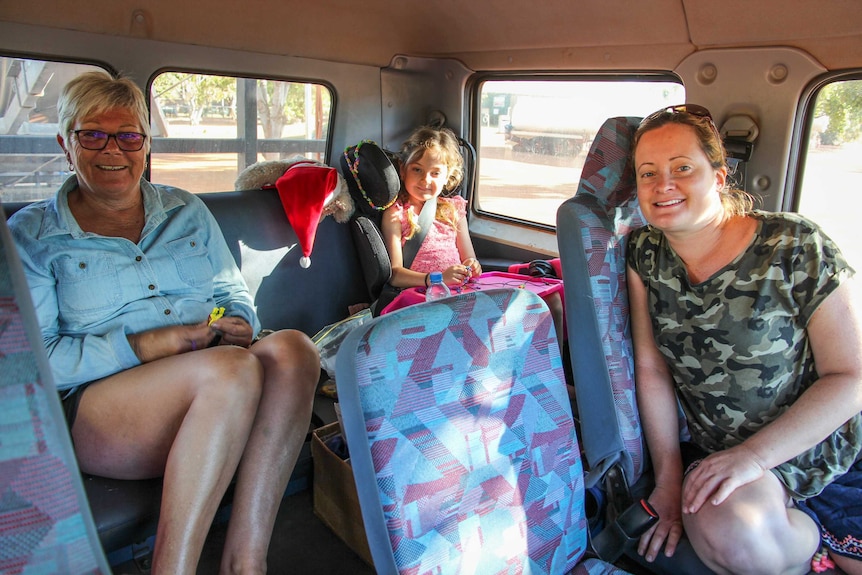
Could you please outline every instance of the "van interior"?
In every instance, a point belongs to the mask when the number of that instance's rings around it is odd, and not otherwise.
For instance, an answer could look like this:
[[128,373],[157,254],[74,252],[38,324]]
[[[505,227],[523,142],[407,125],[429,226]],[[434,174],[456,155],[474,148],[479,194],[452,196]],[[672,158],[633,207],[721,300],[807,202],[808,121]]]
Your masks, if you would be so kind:
[[[574,232],[559,229],[558,213],[578,191],[590,151],[609,117],[638,119],[664,107],[691,102],[706,107],[726,142],[736,184],[757,197],[759,209],[802,212],[821,224],[859,270],[862,250],[855,231],[862,177],[862,2],[782,0],[706,2],[695,0],[550,0],[536,4],[504,0],[405,2],[322,0],[315,2],[152,0],[145,2],[35,0],[31,2],[0,2],[0,199],[7,218],[29,203],[53,196],[70,172],[57,142],[56,99],[64,83],[93,67],[133,79],[150,98],[152,149],[145,178],[199,193],[215,216],[250,288],[265,329],[297,328],[312,336],[348,318],[358,306],[374,302],[365,234],[328,216],[318,226],[310,267],[301,267],[298,240],[273,189],[236,189],[235,179],[256,163],[300,156],[337,168],[345,180],[352,177],[342,164],[347,149],[367,140],[394,154],[417,125],[449,127],[462,141],[467,170],[459,193],[467,200],[470,237],[484,270],[530,276],[529,262],[562,262],[568,300],[577,281],[565,267],[567,249],[559,243]],[[328,517],[322,518],[315,498],[318,465],[313,456],[314,432],[338,421],[329,373],[323,368],[311,428],[280,510],[269,553],[271,573],[375,573],[365,549]],[[83,484],[102,549],[114,573],[148,573],[161,489],[160,480],[128,482],[83,476]],[[650,474],[648,460],[640,470],[624,446],[606,450],[605,434],[578,429],[587,481],[637,497],[636,483]],[[218,513],[198,568],[199,574],[217,573],[230,509],[229,494]],[[616,557],[615,566],[630,573],[706,573],[699,562],[647,564],[633,553]],[[561,356],[568,383],[573,384],[572,347],[579,320],[568,314],[568,342]],[[5,514],[0,488],[0,520]]]

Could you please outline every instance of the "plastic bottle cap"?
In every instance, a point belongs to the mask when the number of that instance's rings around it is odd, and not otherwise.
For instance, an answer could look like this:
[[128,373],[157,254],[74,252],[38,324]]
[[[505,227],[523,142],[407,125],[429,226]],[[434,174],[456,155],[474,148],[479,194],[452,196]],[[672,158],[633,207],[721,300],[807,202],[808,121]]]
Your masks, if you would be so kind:
[[451,293],[447,286],[443,283],[442,272],[437,271],[429,273],[430,278],[429,285],[425,291],[426,301],[434,301],[443,298],[448,297]]

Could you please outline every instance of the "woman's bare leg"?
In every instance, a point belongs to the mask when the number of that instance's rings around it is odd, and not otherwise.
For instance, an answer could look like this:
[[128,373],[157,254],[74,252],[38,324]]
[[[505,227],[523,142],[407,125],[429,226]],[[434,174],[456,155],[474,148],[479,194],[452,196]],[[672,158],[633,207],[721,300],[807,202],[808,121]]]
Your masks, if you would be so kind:
[[257,414],[239,469],[239,473],[221,567],[221,573],[265,573],[267,553],[275,519],[289,479],[308,431],[316,386],[320,375],[320,362],[317,348],[305,334],[293,330],[283,330],[269,335],[253,345],[251,350],[263,366],[265,374],[263,392]]
[[838,567],[844,571],[848,575],[862,575],[862,560],[855,559],[830,553],[830,557]]
[[792,506],[783,486],[774,474],[768,472],[758,480],[737,489],[720,505],[714,506],[706,502],[696,514],[683,514],[683,522],[686,533],[698,555],[715,573],[750,574],[804,574],[809,572],[811,559],[820,544],[819,531],[814,521],[803,512]]
[[195,574],[201,550],[216,510],[242,456],[260,399],[263,373],[259,360],[246,349],[230,346],[223,346],[174,356],[136,367],[93,384],[83,394],[72,433],[80,466],[85,472],[123,479],[135,479],[164,476],[164,487],[153,560],[153,573]]

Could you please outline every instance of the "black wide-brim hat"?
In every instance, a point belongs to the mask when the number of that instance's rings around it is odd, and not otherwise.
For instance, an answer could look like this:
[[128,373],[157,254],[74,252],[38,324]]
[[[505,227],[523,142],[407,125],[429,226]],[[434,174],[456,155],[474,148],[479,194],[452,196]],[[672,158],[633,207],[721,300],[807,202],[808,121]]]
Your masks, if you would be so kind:
[[401,186],[399,174],[389,155],[375,143],[370,141],[365,141],[347,148],[340,158],[340,164],[345,181],[358,211],[369,216],[376,217],[396,200]]

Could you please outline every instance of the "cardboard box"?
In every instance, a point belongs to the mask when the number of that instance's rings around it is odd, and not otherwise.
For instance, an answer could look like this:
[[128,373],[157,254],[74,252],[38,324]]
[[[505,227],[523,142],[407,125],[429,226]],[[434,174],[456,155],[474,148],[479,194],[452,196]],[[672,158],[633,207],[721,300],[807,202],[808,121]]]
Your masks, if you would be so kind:
[[352,469],[349,463],[331,451],[326,442],[342,433],[338,421],[314,430],[312,436],[311,448],[313,461],[313,508],[315,515],[337,535],[368,564],[373,567],[373,561],[367,540]]

